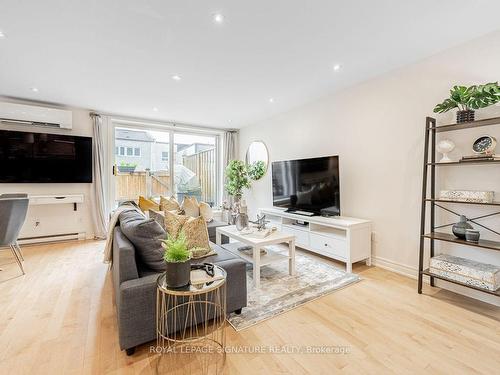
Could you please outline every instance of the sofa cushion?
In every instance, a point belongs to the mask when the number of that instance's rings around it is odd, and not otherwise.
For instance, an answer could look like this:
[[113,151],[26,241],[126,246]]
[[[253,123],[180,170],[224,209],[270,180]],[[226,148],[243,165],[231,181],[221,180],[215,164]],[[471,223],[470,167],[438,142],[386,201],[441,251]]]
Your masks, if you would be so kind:
[[168,197],[160,196],[160,211],[170,211],[174,210],[178,211],[180,210],[180,206],[175,197]]
[[163,259],[164,250],[161,245],[161,240],[166,239],[166,233],[160,225],[153,219],[144,218],[141,214],[135,211],[125,211],[120,214],[119,218],[121,231],[129,240],[133,244],[140,259],[148,268],[160,272],[165,270],[166,265]]
[[147,212],[150,208],[151,209],[159,210],[159,204],[158,204],[152,200],[146,198],[142,196],[139,196],[139,201],[138,205],[143,212]]
[[200,215],[200,210],[198,202],[196,198],[196,197],[185,196],[181,206],[181,208],[186,216],[195,217],[201,216]]
[[212,207],[208,204],[204,202],[200,202],[199,205],[200,216],[202,216],[207,223],[211,222],[214,220],[214,216]]

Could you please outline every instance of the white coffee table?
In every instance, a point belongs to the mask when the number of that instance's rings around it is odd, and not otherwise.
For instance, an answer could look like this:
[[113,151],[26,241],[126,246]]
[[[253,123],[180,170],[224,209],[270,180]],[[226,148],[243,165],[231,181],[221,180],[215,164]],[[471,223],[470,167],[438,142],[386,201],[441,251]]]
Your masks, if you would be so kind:
[[[260,288],[260,267],[279,261],[288,259],[289,263],[289,275],[295,275],[295,236],[277,231],[264,238],[260,238],[249,234],[243,234],[237,230],[235,226],[216,227],[216,243],[221,246],[247,261],[253,264],[253,271],[254,287]],[[266,249],[267,254],[261,256],[261,249],[266,246],[282,244],[288,244],[288,255],[268,249]],[[237,248],[245,245],[251,246],[253,250],[253,256],[249,256]],[[238,243],[221,244],[221,236],[224,235],[234,240],[238,241]]]

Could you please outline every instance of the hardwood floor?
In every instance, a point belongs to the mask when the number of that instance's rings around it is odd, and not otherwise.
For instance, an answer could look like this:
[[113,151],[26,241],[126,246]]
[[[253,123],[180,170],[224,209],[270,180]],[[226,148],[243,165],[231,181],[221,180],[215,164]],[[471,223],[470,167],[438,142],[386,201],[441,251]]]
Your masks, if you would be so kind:
[[[349,354],[260,354],[256,353],[228,354],[224,370],[225,374],[321,374],[344,373],[354,374],[421,373],[449,374],[472,373],[494,374],[500,372],[500,308],[426,286],[424,295],[416,294],[416,281],[378,268],[360,265],[353,270],[362,276],[362,281],[238,333],[227,327],[227,346],[237,348],[265,347],[285,345],[292,349],[299,346],[344,345],[349,348]],[[102,260],[103,242],[87,241],[24,247],[26,275],[22,277],[9,251],[0,251],[0,351],[0,374],[155,374],[157,356],[149,353],[149,344],[141,346],[133,357],[128,357],[119,350],[110,276]]]

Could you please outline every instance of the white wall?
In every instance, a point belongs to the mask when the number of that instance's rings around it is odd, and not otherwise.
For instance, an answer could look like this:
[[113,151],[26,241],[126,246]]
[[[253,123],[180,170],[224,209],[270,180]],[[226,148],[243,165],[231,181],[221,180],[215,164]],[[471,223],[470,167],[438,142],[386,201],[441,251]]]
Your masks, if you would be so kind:
[[[343,215],[371,219],[375,233],[374,254],[378,264],[406,273],[415,274],[418,262],[420,210],[425,117],[431,115],[434,105],[446,97],[451,85],[483,83],[500,79],[500,31],[446,51],[425,60],[379,77],[274,117],[243,128],[240,132],[240,155],[243,160],[250,141],[263,140],[269,148],[271,161],[339,154],[341,173],[341,207]],[[446,181],[442,178],[438,182],[443,189],[495,189],[500,200],[500,174],[497,166],[470,166],[446,170]],[[272,205],[271,174],[267,173],[263,179],[255,183],[246,196],[251,214],[258,208]],[[452,154],[456,158],[465,154],[471,154],[470,147],[475,136],[487,133],[500,138],[500,127],[489,127],[473,131],[443,133],[457,143],[457,150]],[[477,249],[449,249],[440,244],[442,250],[500,265],[500,253]],[[477,117],[488,117],[493,113],[500,114],[500,106],[477,113]],[[437,116],[441,123],[452,122],[452,114]],[[498,220],[486,220],[484,223],[500,228]],[[498,302],[495,297],[480,295],[486,299]],[[479,214],[485,210],[474,209]]]
[[[94,229],[92,220],[90,194],[91,184],[52,184],[0,184],[0,194],[5,193],[21,192],[33,195],[54,194],[84,194],[84,203],[78,205],[78,211],[73,211],[73,205],[54,205],[30,206],[25,224],[20,235],[21,238],[56,234],[85,232],[87,238],[93,238]],[[82,136],[92,136],[92,124],[88,111],[80,109],[65,108],[73,111],[73,130],[67,130],[53,129],[22,125],[6,124],[0,124],[1,128],[11,130],[57,133]],[[7,101],[25,104],[37,104],[24,101],[14,100],[0,96],[0,101]],[[39,226],[34,225],[38,220]]]

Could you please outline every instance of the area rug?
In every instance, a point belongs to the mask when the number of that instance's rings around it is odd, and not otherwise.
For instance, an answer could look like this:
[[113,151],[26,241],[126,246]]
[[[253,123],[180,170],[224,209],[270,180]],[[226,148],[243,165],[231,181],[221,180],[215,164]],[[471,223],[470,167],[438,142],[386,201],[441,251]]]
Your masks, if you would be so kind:
[[230,314],[228,320],[237,332],[276,316],[334,291],[352,284],[360,280],[358,275],[346,272],[310,257],[296,253],[296,275],[291,277],[288,273],[288,261],[278,262],[261,268],[261,286],[258,290],[253,287],[252,269],[247,270],[248,303],[240,315]]

